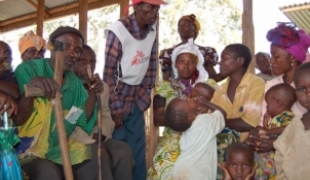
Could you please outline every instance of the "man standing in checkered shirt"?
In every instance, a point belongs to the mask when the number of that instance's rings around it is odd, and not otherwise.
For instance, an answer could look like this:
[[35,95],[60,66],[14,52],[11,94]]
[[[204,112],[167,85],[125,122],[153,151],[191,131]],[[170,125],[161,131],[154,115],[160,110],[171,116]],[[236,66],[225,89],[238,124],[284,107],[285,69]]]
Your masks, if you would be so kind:
[[149,108],[151,101],[151,91],[155,84],[157,65],[157,43],[156,32],[157,28],[155,24],[158,17],[158,12],[161,4],[167,4],[161,0],[132,0],[132,5],[135,11],[128,16],[120,19],[107,28],[106,33],[105,68],[104,69],[104,81],[109,85],[110,93],[110,106],[113,120],[117,126],[113,133],[113,138],[119,140],[123,141],[128,143],[132,150],[135,163],[135,167],[133,173],[133,180],[146,180],[145,145],[145,132],[144,111]]

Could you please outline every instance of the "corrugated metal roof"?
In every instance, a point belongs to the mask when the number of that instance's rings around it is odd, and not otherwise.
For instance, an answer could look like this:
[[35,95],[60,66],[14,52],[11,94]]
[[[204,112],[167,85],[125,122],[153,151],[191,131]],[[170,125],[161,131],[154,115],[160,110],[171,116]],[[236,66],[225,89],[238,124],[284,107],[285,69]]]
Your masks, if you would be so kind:
[[280,8],[281,11],[293,22],[295,22],[298,27],[305,30],[309,35],[310,33],[310,2],[303,2],[305,3],[294,4],[281,7]]
[[[24,15],[25,15],[36,12],[36,9],[26,1],[24,0],[9,0],[1,2],[0,9],[0,22],[3,21]],[[49,8],[48,9],[57,7],[73,3],[79,1],[77,0],[45,0],[45,7]],[[37,0],[31,0],[36,4],[37,4]]]
[[77,0],[45,0],[45,6],[48,8],[53,8],[68,4],[73,3],[79,1]]
[[1,2],[0,9],[0,21],[2,21],[13,18],[13,17],[17,17],[22,15],[31,13],[36,11],[37,10],[24,0],[13,0],[15,1],[10,0],[8,1]]

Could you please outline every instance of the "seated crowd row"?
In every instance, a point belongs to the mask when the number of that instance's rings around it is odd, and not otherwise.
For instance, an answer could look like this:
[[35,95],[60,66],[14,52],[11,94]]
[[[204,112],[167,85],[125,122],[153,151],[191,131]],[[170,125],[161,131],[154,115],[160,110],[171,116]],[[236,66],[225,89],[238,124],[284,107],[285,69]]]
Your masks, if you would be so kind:
[[[134,4],[134,13],[112,24],[106,31],[105,65],[102,81],[98,74],[90,75],[88,68],[94,73],[97,59],[95,52],[86,44],[80,30],[67,26],[58,28],[49,35],[48,44],[53,46],[57,42],[61,43],[64,50],[63,81],[60,86],[53,80],[57,51],[51,50],[50,58],[44,58],[46,43],[43,39],[30,31],[20,38],[19,49],[23,62],[12,72],[12,51],[7,43],[0,40],[0,113],[7,111],[16,126],[15,132],[21,141],[15,148],[25,177],[36,180],[60,180],[65,178],[62,164],[61,153],[53,109],[53,100],[57,92],[61,92],[65,129],[67,134],[70,158],[75,180],[98,179],[100,170],[103,179],[127,180],[159,180],[204,179],[213,180],[246,179],[286,179],[293,180],[310,179],[310,162],[309,157],[310,143],[308,139],[310,123],[310,63],[305,63],[307,51],[310,44],[310,38],[303,30],[299,30],[291,23],[280,23],[267,33],[267,40],[271,42],[270,53],[257,53],[256,58],[257,66],[262,72],[257,75],[249,73],[248,68],[252,59],[250,49],[242,44],[231,44],[225,47],[218,62],[218,56],[214,48],[198,46],[194,41],[200,32],[200,25],[194,14],[181,17],[178,23],[178,31],[182,42],[174,47],[163,50],[159,56],[162,73],[162,79],[155,85],[157,61],[157,43],[155,22],[161,0],[154,4],[147,1]],[[153,98],[154,125],[165,126],[163,137],[159,143],[151,167],[147,172],[145,160],[145,134],[144,111],[150,107],[151,101],[150,95],[154,86],[156,94]],[[25,97],[25,88],[28,84],[40,88],[44,95],[36,97]],[[98,157],[96,143],[98,139],[102,140],[101,168],[98,168]],[[98,114],[102,120],[102,133],[99,139],[96,129]],[[148,9],[154,17],[147,20],[143,19]],[[218,63],[221,72],[216,74],[214,67]],[[217,82],[225,80],[220,87]]]

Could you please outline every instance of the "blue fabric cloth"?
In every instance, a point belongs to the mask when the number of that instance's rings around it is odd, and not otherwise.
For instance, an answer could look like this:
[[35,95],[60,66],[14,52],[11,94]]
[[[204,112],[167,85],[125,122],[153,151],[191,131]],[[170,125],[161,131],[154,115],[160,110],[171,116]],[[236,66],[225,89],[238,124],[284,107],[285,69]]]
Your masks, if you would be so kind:
[[14,133],[12,128],[8,128],[10,129],[0,129],[0,180],[23,180],[22,176],[20,164],[15,149],[14,151],[13,146],[20,142],[18,138]]
[[123,123],[122,127],[119,130],[115,129],[113,133],[113,137],[114,139],[126,142],[130,147],[133,153],[133,157],[135,161],[135,166],[133,172],[133,179],[136,180],[145,180],[146,178],[146,164],[145,155],[146,151],[145,140],[145,128],[144,115],[143,111],[140,110],[136,103],[134,103],[132,113],[126,114],[124,116]]
[[14,149],[10,149],[12,150],[5,150],[0,152],[1,163],[0,170],[0,179],[3,180],[21,180],[23,179],[19,162],[17,155]]

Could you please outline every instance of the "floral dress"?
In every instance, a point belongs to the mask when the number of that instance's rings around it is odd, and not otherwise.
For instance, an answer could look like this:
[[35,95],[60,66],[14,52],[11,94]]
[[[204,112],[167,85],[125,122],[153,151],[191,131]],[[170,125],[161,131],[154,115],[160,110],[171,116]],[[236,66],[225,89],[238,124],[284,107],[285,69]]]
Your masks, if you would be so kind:
[[[148,174],[147,179],[150,180],[173,180],[173,168],[176,161],[180,154],[180,149],[179,142],[181,137],[181,133],[174,131],[166,126],[163,132],[163,137],[159,143],[154,156],[153,161],[153,166],[148,170]],[[155,87],[155,93],[160,95],[166,98],[166,106],[173,98],[177,97],[184,96],[180,91],[182,89],[182,85],[178,84],[176,80],[170,81],[160,81]],[[205,82],[216,88],[217,84],[213,80],[209,79]],[[178,88],[180,90],[174,90]]]
[[[274,159],[275,155],[275,151],[271,151],[269,152],[263,153],[257,154],[259,153],[255,153],[255,161],[258,165],[258,167],[255,174],[255,179],[262,179],[275,180],[276,178],[276,171]],[[287,126],[293,119],[295,115],[290,111],[285,111],[280,114],[274,117],[275,118],[270,118],[270,115],[266,112],[265,116],[264,117],[264,127],[268,129],[275,128],[283,126]]]

